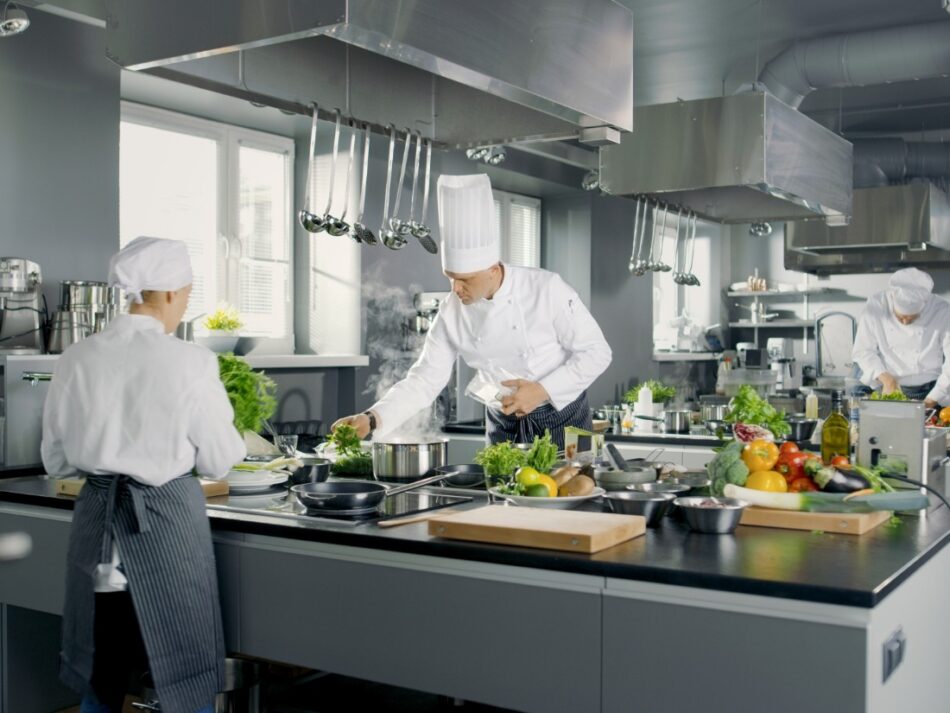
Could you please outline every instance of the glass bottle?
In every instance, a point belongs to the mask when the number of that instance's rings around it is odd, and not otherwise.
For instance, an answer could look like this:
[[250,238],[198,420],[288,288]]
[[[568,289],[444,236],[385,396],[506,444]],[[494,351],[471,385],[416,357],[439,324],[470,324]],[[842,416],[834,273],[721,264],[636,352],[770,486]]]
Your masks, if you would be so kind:
[[822,426],[821,441],[821,451],[822,459],[827,463],[835,456],[841,455],[846,457],[850,457],[850,424],[843,412],[843,399],[844,395],[842,391],[835,391],[832,396],[832,411]]
[[813,390],[809,390],[806,396],[805,403],[805,417],[808,419],[818,419],[818,409],[819,401],[817,395]]

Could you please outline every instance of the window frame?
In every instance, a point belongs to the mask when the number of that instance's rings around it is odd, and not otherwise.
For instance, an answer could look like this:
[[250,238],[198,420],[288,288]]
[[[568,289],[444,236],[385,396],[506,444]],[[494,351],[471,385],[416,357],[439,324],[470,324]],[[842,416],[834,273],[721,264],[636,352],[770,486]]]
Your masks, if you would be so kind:
[[538,225],[536,249],[537,253],[537,264],[527,266],[540,268],[542,260],[542,242],[541,227],[543,218],[541,198],[496,189],[492,189],[493,199],[500,204],[500,221],[504,233],[500,235],[502,259],[505,263],[509,263],[511,258],[511,238],[510,234],[511,220],[511,205],[519,205],[535,209],[538,216]]
[[[215,258],[218,266],[236,251],[242,256],[246,249],[239,236],[240,148],[246,148],[273,152],[284,155],[284,179],[286,188],[283,203],[280,209],[285,217],[284,232],[284,252],[286,256],[287,276],[285,293],[287,305],[283,337],[249,335],[263,341],[260,351],[270,353],[293,354],[295,345],[294,238],[295,226],[292,217],[294,194],[295,140],[291,138],[133,102],[122,100],[120,104],[120,121],[212,140],[217,143],[217,159],[218,191],[216,212],[218,232],[215,238]],[[237,304],[239,277],[231,274],[230,266],[226,266],[224,271],[226,283],[223,288],[219,285],[216,301],[226,301],[230,304]],[[272,260],[278,264],[286,261]]]

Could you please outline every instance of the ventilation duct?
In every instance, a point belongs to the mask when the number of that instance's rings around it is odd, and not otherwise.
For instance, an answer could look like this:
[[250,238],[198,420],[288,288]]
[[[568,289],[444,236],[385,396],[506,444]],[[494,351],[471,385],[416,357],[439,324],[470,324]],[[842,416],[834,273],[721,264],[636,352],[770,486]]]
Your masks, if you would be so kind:
[[950,266],[950,196],[927,181],[903,185],[856,189],[853,193],[853,216],[850,225],[842,227],[830,227],[815,221],[785,223],[785,268],[820,274],[882,272],[909,265],[930,266]]
[[765,65],[758,79],[770,93],[796,109],[808,94],[817,89],[878,84],[942,76],[950,73],[950,22],[939,22],[845,34],[796,42]]
[[616,195],[635,196],[644,195],[695,211],[699,216],[720,223],[743,223],[823,217],[832,222],[844,223],[851,211],[852,144],[767,93],[741,93],[733,96],[637,107],[637,131],[623,136],[619,145],[600,148],[600,175],[602,191]]
[[853,140],[854,152],[854,184],[856,188],[886,185],[890,183],[901,183],[914,178],[945,179],[950,177],[950,143],[938,142],[908,142],[899,138]]
[[[524,140],[581,139],[616,141],[633,126],[633,24],[631,11],[613,0],[477,0],[266,0],[108,0],[107,55],[120,65],[253,100],[288,111],[306,113],[311,100],[326,108],[337,108],[378,128],[388,124],[420,130],[424,136],[444,146],[467,147]],[[236,79],[237,50],[246,54],[246,87]]]

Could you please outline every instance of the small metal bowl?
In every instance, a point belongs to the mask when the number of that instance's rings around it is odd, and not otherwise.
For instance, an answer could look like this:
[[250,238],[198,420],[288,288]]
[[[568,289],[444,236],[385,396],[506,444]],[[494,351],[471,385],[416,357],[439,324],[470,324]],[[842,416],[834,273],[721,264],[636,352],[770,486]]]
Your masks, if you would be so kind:
[[657,527],[675,499],[673,495],[666,493],[650,493],[631,491],[622,491],[620,492],[609,492],[603,496],[611,511],[620,514],[640,515],[646,518],[646,527]]
[[792,429],[788,438],[795,442],[806,441],[810,440],[817,426],[817,419],[809,419],[797,416],[793,416],[786,419]]
[[678,485],[687,486],[691,493],[700,489],[708,487],[711,483],[711,479],[707,475],[698,473],[681,473],[677,474],[673,473],[663,478],[658,482]]
[[671,483],[664,481],[662,482],[639,483],[626,486],[626,490],[649,493],[653,494],[662,493],[673,495],[675,497],[681,496],[690,490],[689,485]]
[[324,482],[329,478],[331,466],[331,462],[325,458],[305,456],[300,458],[304,465],[291,474],[290,478],[291,484],[295,485],[309,483]]
[[[744,501],[733,498],[699,496],[701,497],[680,497],[675,499],[673,503],[685,516],[686,521],[690,528],[697,532],[711,534],[730,534],[735,530],[741,520],[743,509],[749,505]],[[702,505],[711,501],[715,502],[717,506]]]
[[611,467],[594,469],[594,479],[596,484],[608,491],[624,491],[628,485],[654,482],[657,478],[656,469],[650,466],[632,467],[629,471],[618,470]]

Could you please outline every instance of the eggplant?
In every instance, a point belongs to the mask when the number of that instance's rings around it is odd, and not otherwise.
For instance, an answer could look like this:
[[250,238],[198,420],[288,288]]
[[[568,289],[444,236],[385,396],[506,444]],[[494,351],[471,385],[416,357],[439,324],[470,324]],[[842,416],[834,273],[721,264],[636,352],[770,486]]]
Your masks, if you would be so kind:
[[859,472],[856,468],[849,466],[826,466],[819,469],[812,474],[812,478],[822,491],[833,493],[849,493],[872,488],[870,480]]

